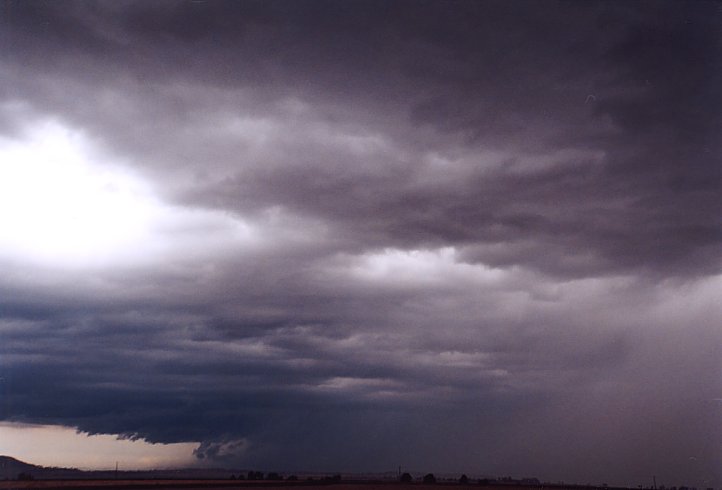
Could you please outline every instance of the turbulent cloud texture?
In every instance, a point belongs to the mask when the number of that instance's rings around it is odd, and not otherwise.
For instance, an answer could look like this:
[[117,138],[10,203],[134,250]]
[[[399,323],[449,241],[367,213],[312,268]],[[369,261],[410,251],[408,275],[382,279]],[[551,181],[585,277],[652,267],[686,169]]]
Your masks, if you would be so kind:
[[166,442],[198,442],[197,457],[204,462],[271,469],[359,471],[404,467],[424,471],[458,471],[638,485],[657,475],[659,483],[721,486],[722,380],[720,174],[722,8],[714,2],[293,1],[225,2],[3,2],[0,18],[0,164],[7,189],[0,216],[0,419],[70,426],[82,431]]

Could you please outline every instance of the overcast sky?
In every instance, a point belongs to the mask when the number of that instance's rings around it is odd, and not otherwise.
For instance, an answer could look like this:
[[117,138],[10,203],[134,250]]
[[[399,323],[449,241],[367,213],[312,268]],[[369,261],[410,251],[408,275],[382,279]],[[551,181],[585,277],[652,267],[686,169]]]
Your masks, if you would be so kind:
[[136,438],[155,443],[191,443],[180,463],[276,470],[379,471],[460,472],[600,483],[680,485],[722,487],[722,228],[721,224],[722,4],[710,2],[338,1],[70,2],[2,1],[0,9],[0,419],[7,432],[68,430]]

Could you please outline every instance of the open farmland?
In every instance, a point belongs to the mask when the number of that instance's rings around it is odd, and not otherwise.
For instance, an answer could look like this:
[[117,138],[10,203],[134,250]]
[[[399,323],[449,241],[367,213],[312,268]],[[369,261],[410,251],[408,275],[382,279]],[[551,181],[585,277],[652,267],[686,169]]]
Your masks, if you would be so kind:
[[[388,490],[391,486],[395,490],[408,490],[412,487],[423,486],[419,484],[375,483],[355,483],[327,484],[316,482],[282,482],[211,480],[41,480],[37,481],[0,481],[0,489],[62,489],[66,490],[77,488],[85,490],[90,490],[111,488],[115,490],[143,490],[147,489],[168,490],[178,489],[189,490],[205,490],[217,488],[230,489],[237,489],[255,487],[262,487],[266,490],[288,490],[288,487],[302,487],[306,490],[321,490],[333,486],[333,490]],[[506,490],[515,490],[510,488]]]
[[120,490],[173,490],[177,489],[190,490],[207,490],[217,488],[230,489],[256,488],[261,487],[265,490],[286,490],[290,487],[302,487],[306,490],[409,490],[430,489],[434,487],[461,487],[482,488],[486,490],[529,490],[542,488],[560,490],[623,490],[619,488],[573,485],[548,485],[534,486],[512,485],[462,485],[452,482],[432,484],[414,483],[405,484],[394,482],[364,482],[324,483],[316,481],[276,482],[216,480],[41,480],[39,481],[0,481],[0,490],[21,489],[64,489],[101,490],[105,489]]

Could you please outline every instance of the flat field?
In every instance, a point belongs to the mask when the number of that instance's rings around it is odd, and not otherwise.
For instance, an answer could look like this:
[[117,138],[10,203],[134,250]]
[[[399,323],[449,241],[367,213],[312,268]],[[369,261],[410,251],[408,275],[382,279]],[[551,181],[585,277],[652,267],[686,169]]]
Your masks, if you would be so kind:
[[[88,490],[209,490],[217,489],[232,490],[256,489],[271,490],[289,490],[294,486],[301,490],[408,490],[427,486],[420,484],[381,483],[324,483],[300,481],[296,482],[233,481],[229,480],[34,480],[32,481],[0,481],[0,490],[22,490],[29,489],[50,490],[54,489],[69,490],[73,489]],[[504,490],[514,490],[509,487]]]

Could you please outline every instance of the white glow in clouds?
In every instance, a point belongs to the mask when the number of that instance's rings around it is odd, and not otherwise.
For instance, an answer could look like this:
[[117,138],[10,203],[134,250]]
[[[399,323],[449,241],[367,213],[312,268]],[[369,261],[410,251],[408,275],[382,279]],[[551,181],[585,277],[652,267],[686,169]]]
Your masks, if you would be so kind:
[[186,246],[204,248],[203,240],[212,238],[216,245],[241,240],[248,241],[251,232],[246,225],[229,217],[206,211],[190,210],[166,205],[154,197],[149,187],[137,177],[110,162],[81,132],[70,129],[53,120],[36,123],[20,140],[0,138],[0,256],[31,261],[38,264],[59,267],[97,266],[151,259]]
[[11,456],[26,462],[43,466],[76,467],[83,469],[113,469],[117,461],[120,468],[128,470],[180,467],[187,467],[195,462],[193,452],[198,443],[151,444],[141,440],[120,440],[110,435],[89,435],[77,433],[73,428],[58,426],[15,424],[0,421],[0,454]]
[[137,180],[117,169],[91,164],[93,157],[83,136],[51,121],[37,125],[24,141],[0,140],[0,252],[19,253],[40,262],[69,263],[105,261],[118,256],[129,255],[134,244],[143,240],[154,216],[154,203]]
[[470,264],[458,262],[457,253],[455,247],[444,247],[439,249],[425,250],[405,250],[390,248],[377,252],[365,254],[356,258],[351,267],[351,272],[354,277],[362,280],[387,284],[405,284],[415,287],[422,285],[439,285],[443,283],[457,284],[461,282],[492,283],[502,280],[508,273],[500,269],[491,268],[481,264]]

